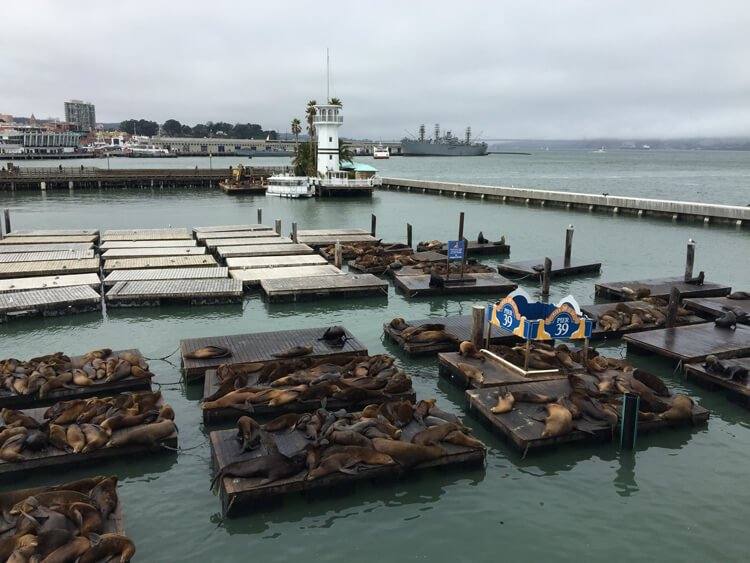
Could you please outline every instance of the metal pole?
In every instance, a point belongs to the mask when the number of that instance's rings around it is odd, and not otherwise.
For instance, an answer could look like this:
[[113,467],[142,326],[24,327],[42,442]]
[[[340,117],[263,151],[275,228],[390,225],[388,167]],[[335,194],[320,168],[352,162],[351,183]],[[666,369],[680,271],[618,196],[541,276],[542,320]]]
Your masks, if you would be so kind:
[[482,346],[485,324],[485,307],[477,305],[472,306],[472,321],[471,340],[474,345],[478,348]]
[[564,256],[564,264],[566,267],[570,265],[572,250],[572,244],[574,229],[573,225],[569,225],[566,231],[565,245]]
[[412,225],[408,223],[407,224],[406,226],[407,230],[407,243],[408,247],[412,248]]
[[458,240],[462,240],[464,237],[464,219],[465,215],[464,212],[460,212],[459,219],[459,221]]
[[6,208],[4,211],[5,231],[6,235],[11,233],[11,225],[10,214],[10,210]]
[[622,410],[620,433],[620,448],[630,449],[634,448],[637,435],[637,428],[639,404],[640,395],[633,393],[624,393],[622,400]]
[[544,263],[544,269],[542,275],[542,296],[546,299],[549,295],[550,284],[551,270],[551,259],[545,256]]
[[292,226],[292,239],[295,244],[298,243],[297,227],[297,223],[293,221]]
[[279,219],[275,220],[275,232],[279,235],[281,235],[281,231],[282,227],[281,224],[281,220],[277,220]]
[[336,241],[334,251],[334,266],[339,269],[342,267],[342,247],[340,241]]
[[695,242],[693,239],[689,239],[687,246],[687,251],[685,272],[684,279],[686,281],[690,281],[693,277],[693,272],[695,252]]
[[258,224],[262,224],[262,208],[258,208],[257,211],[257,220]]
[[371,214],[371,236],[375,237],[376,235],[376,223],[377,219],[375,214]]

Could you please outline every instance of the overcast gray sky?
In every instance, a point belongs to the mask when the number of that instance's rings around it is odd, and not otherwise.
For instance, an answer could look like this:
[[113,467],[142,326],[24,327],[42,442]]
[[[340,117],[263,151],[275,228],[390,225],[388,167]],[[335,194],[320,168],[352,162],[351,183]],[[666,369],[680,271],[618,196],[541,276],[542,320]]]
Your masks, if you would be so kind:
[[342,135],[397,139],[425,122],[460,131],[469,124],[486,138],[573,138],[607,136],[705,136],[750,135],[750,1],[493,1],[420,1],[234,2],[219,0],[143,1],[3,0],[0,30],[0,113],[62,116],[64,99],[79,98],[95,102],[98,121],[113,122],[132,117],[163,121],[172,117],[188,124],[210,120],[253,122],[285,132],[292,117],[301,116],[307,99],[325,97],[325,47],[331,48],[333,93],[342,99],[346,115]]

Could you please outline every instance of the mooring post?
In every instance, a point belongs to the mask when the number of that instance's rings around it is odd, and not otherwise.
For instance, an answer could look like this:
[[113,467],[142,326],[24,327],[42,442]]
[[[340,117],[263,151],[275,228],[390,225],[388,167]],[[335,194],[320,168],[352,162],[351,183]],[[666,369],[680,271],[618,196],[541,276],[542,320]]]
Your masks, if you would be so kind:
[[666,320],[666,327],[671,328],[676,325],[677,315],[680,299],[680,292],[677,287],[673,286],[671,290],[667,309]]
[[691,238],[688,242],[687,247],[687,251],[685,273],[684,280],[687,281],[691,280],[693,277],[693,273],[695,250],[695,241]]
[[574,229],[573,225],[570,224],[566,231],[565,245],[564,258],[564,264],[567,268],[570,264],[572,251],[572,244]]
[[6,208],[4,211],[5,233],[6,235],[11,233],[11,225],[10,214],[10,210]]
[[257,222],[258,224],[262,224],[262,208],[258,208],[257,211]]
[[485,306],[475,305],[472,308],[472,318],[471,341],[477,348],[482,347],[484,334],[485,322]]
[[412,248],[412,225],[408,223],[406,224],[407,242],[408,247]]
[[336,241],[335,245],[334,254],[334,266],[339,269],[342,267],[342,247],[340,241]]
[[295,244],[298,243],[297,227],[297,223],[293,221],[292,226],[292,239]]
[[377,219],[375,214],[371,214],[371,233],[370,231],[371,236],[375,237],[376,235],[376,223]]
[[547,298],[549,295],[550,283],[551,271],[552,263],[550,258],[545,257],[544,262],[544,267],[542,275],[542,294],[543,298]]
[[277,219],[276,221],[275,219],[275,232],[279,235],[281,235],[281,228],[282,230],[281,220]]
[[462,240],[464,237],[464,220],[465,216],[464,212],[460,212],[459,219],[459,221],[458,240]]
[[637,433],[638,414],[639,406],[639,395],[635,393],[624,393],[622,400],[622,412],[620,432],[620,449],[633,449],[635,445]]

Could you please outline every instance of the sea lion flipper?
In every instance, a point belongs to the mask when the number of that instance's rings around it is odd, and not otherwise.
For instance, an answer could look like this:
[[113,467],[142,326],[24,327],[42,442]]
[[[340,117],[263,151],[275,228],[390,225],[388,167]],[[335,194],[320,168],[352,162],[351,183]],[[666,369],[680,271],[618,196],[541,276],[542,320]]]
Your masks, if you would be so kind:
[[356,468],[350,468],[342,467],[338,470],[342,473],[349,475],[356,475],[358,472]]

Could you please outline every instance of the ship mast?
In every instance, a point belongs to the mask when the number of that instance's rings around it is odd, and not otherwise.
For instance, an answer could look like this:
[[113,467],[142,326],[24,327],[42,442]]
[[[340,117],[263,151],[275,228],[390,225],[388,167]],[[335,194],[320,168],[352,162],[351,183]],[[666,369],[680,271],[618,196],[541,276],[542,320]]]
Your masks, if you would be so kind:
[[466,128],[465,137],[465,142],[467,146],[471,144],[471,128],[470,126]]
[[440,137],[440,126],[439,124],[435,124],[434,129],[434,138],[435,142],[438,142]]
[[424,142],[425,140],[425,126],[423,123],[419,128],[419,140],[420,142]]

